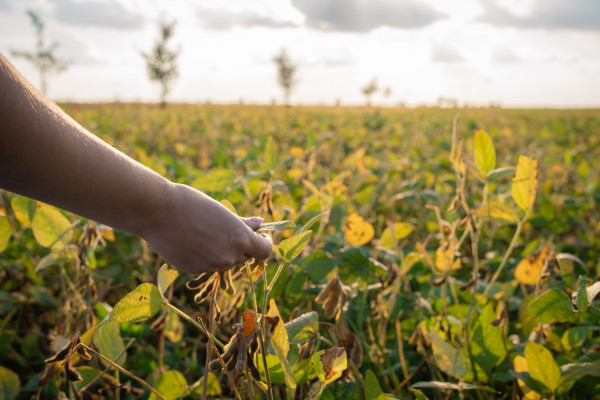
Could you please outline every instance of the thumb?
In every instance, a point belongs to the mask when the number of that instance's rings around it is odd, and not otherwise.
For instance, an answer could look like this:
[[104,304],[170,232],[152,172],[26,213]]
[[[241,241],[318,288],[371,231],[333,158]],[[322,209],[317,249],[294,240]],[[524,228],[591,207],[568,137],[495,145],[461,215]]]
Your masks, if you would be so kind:
[[256,231],[260,226],[264,219],[260,217],[255,216],[248,218],[240,217],[244,223],[248,226],[254,231]]
[[269,258],[272,252],[273,246],[272,237],[265,233],[261,234],[256,233],[252,233],[249,249],[244,253],[251,258],[262,260]]

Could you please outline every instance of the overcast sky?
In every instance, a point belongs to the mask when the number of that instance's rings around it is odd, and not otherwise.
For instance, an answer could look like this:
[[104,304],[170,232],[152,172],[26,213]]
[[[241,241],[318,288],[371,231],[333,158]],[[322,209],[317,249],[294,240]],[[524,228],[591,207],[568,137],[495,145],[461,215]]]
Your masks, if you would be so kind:
[[299,66],[299,83],[292,96],[292,103],[301,104],[357,104],[365,102],[359,89],[376,77],[380,87],[390,87],[391,95],[375,94],[374,103],[391,105],[403,102],[408,105],[433,104],[441,97],[458,99],[459,104],[486,105],[492,103],[508,106],[600,107],[600,0],[195,0],[0,0],[0,50],[38,87],[38,73],[27,61],[10,55],[13,49],[32,50],[35,44],[35,33],[26,13],[27,8],[36,11],[46,23],[46,40],[60,42],[56,55],[73,63],[68,70],[49,79],[49,94],[53,99],[82,101],[131,100],[156,101],[160,89],[148,80],[140,51],[149,51],[158,33],[157,26],[161,17],[178,20],[172,46],[182,48],[179,62],[180,76],[173,86],[171,100],[178,101],[228,103],[268,103],[282,97],[276,81],[276,70],[271,58],[284,47]]

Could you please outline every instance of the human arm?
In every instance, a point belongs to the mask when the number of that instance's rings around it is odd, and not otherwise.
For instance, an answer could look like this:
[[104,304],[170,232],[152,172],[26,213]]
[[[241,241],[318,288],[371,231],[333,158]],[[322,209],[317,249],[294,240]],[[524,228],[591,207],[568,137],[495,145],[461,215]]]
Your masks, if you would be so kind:
[[104,142],[86,130],[40,93],[0,53],[0,188],[36,199],[82,216],[139,236],[144,239],[163,257],[180,270],[195,273],[225,269],[251,258],[266,259],[272,251],[271,238],[254,233],[260,222],[238,217],[210,197],[188,186],[172,183]]

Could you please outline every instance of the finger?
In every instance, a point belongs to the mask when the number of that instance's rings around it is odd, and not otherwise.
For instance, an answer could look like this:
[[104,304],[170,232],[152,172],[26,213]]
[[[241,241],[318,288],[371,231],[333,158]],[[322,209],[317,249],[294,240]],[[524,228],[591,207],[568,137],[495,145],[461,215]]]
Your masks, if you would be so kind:
[[248,226],[254,231],[256,231],[264,220],[263,218],[256,216],[248,218],[240,217],[244,223]]
[[273,248],[273,244],[272,239],[269,235],[265,234],[254,233],[251,237],[251,241],[249,249],[244,254],[250,257],[260,260],[268,259],[271,254]]

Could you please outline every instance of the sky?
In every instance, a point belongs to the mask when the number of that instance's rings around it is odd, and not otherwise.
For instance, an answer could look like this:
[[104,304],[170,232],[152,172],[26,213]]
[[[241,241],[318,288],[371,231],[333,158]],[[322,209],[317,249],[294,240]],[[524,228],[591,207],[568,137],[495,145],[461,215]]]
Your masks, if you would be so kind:
[[[39,86],[39,75],[27,60],[12,55],[13,50],[34,50],[35,32],[26,13],[28,9],[37,12],[45,24],[45,35],[48,43],[57,42],[56,56],[71,63],[67,70],[49,78],[48,95],[56,101],[158,101],[159,86],[149,80],[141,53],[149,51],[158,36],[158,24],[161,19],[177,21],[171,47],[179,50],[179,78],[174,82],[169,99],[178,102],[249,103],[266,104],[283,101],[273,57],[284,48],[298,68],[298,82],[292,93],[291,104],[365,104],[361,89],[375,78],[380,89],[373,97],[374,104],[385,106],[403,105],[412,106],[439,104],[439,98],[454,99],[460,105],[476,106],[497,105],[505,107],[600,107],[600,0],[170,0],[0,0],[0,49],[34,85]],[[386,97],[383,88],[391,89]]]

